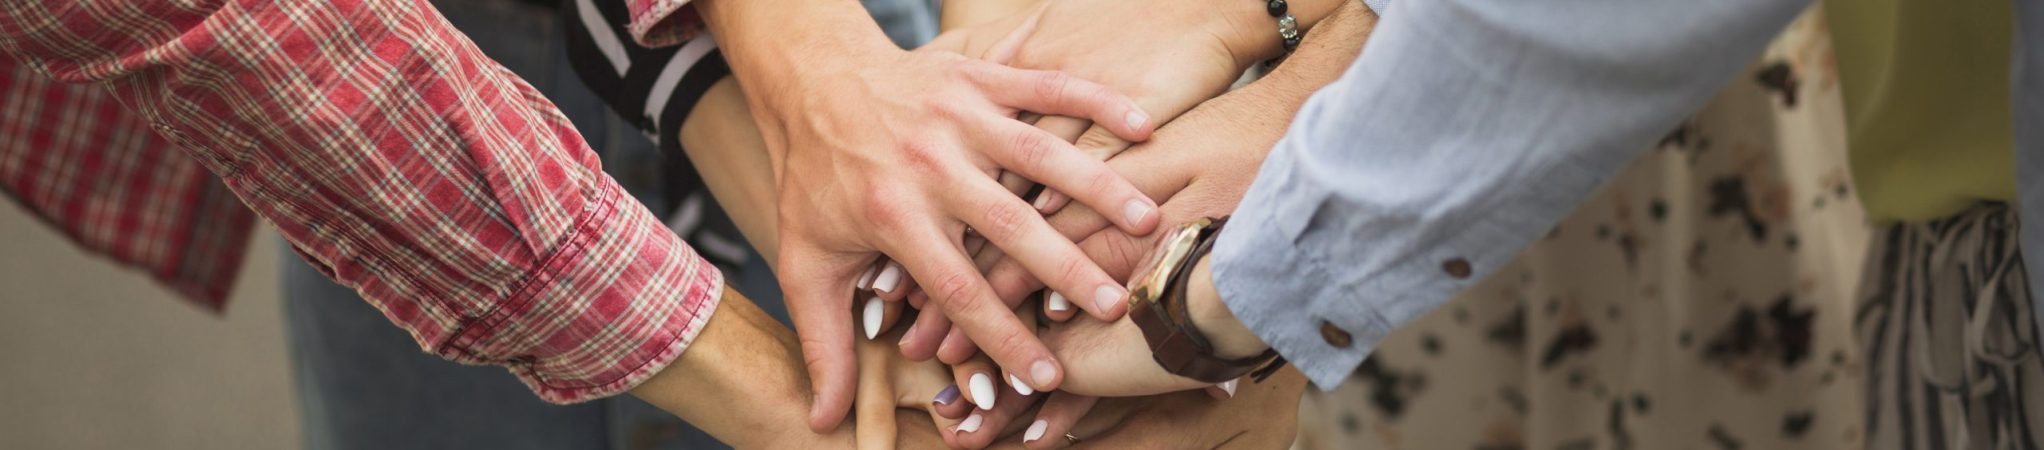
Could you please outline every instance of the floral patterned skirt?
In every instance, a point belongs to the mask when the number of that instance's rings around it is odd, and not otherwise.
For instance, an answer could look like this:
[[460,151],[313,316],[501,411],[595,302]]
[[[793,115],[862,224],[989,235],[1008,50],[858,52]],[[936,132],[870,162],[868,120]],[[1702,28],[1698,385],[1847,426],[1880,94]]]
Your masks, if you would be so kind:
[[1390,335],[1344,386],[1332,392],[1310,392],[1302,403],[1300,449],[1823,449],[1864,447],[1859,355],[1853,333],[1854,296],[1871,233],[1848,175],[1843,114],[1824,19],[1814,10],[1792,24],[1753,66],[1512,263],[1430,315]]

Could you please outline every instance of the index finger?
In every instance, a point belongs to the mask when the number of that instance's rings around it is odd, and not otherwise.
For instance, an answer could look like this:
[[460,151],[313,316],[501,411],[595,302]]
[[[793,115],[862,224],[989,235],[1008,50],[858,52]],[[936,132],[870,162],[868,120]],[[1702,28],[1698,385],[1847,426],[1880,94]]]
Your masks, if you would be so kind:
[[1145,141],[1156,128],[1147,113],[1131,99],[1105,86],[1057,71],[1019,69],[977,60],[966,73],[994,103],[1009,108],[1043,114],[1084,118],[1105,126],[1116,135],[1131,141]]
[[[966,259],[961,248],[954,242],[949,245],[933,240],[923,239],[904,242],[910,247],[894,253],[899,261],[906,265],[941,311],[950,318],[955,328],[961,329],[1001,366],[1013,372],[1029,374],[1027,381],[1039,390],[1054,390],[1061,380],[1061,370],[1048,348],[997,298],[970,260]],[[921,235],[936,236],[944,234],[934,229]]]

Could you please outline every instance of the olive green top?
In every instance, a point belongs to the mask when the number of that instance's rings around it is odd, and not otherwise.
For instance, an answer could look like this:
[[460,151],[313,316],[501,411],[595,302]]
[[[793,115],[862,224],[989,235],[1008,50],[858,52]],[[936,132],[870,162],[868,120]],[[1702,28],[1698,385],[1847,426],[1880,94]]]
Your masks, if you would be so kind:
[[1869,218],[1877,222],[1920,221],[1952,215],[1981,200],[2013,201],[2017,195],[2013,162],[2010,95],[2010,50],[2013,21],[2008,0],[1929,1],[1925,0],[1834,0],[1825,4],[1847,116],[1851,171]]

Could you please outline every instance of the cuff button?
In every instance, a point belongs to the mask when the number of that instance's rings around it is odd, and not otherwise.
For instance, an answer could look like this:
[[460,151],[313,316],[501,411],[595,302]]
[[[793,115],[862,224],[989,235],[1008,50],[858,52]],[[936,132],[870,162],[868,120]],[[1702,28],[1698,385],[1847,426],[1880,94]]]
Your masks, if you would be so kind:
[[1352,342],[1352,338],[1350,334],[1331,323],[1323,320],[1319,332],[1327,344],[1339,348],[1348,348]]
[[1442,270],[1452,277],[1458,279],[1466,279],[1471,275],[1472,269],[1470,265],[1465,259],[1460,258],[1456,258],[1444,262],[1442,266]]

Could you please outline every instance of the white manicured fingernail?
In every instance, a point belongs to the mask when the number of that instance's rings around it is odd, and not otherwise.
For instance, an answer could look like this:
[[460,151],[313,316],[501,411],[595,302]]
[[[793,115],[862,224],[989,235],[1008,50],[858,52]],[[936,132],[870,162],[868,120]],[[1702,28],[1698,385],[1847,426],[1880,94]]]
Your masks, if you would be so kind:
[[1050,311],[1062,312],[1071,309],[1071,304],[1064,296],[1054,291],[1048,295],[1047,304]]
[[1029,427],[1025,433],[1024,440],[1025,443],[1032,442],[1042,438],[1047,430],[1047,421],[1043,419],[1038,419]]
[[1032,207],[1042,213],[1046,208],[1049,202],[1051,195],[1050,191],[1046,190],[1038,194],[1032,202]]
[[902,274],[902,268],[898,263],[892,262],[888,262],[883,269],[879,271],[871,287],[880,292],[892,293],[899,288],[903,281]]
[[1098,313],[1104,313],[1111,310],[1114,305],[1123,300],[1123,293],[1118,286],[1110,285],[1102,285],[1096,289],[1095,300]]
[[870,340],[876,338],[880,331],[884,314],[884,307],[883,300],[877,296],[870,297],[863,307],[863,320],[866,336]]
[[1124,115],[1130,129],[1141,129],[1146,123],[1148,118],[1146,114],[1140,110],[1133,109]]
[[1150,214],[1152,208],[1148,203],[1138,199],[1132,199],[1125,204],[1124,209],[1124,214],[1128,224],[1132,225],[1140,223],[1144,217]]
[[993,384],[990,377],[984,373],[974,373],[969,380],[969,388],[972,394],[972,399],[977,406],[982,410],[990,410],[994,407],[996,396]]
[[857,284],[857,289],[862,290],[868,290],[872,289],[874,279],[882,266],[877,264],[869,267],[866,271],[861,274]]
[[969,433],[977,431],[981,426],[983,419],[981,414],[976,412],[971,414],[963,421],[957,425],[957,430],[962,433]]
[[1235,394],[1238,385],[1239,379],[1235,380],[1229,380],[1218,384],[1217,386],[1226,393],[1229,398],[1232,398]]
[[1020,395],[1027,396],[1034,394],[1034,389],[1012,374],[1008,374],[1007,377],[1009,383]]

